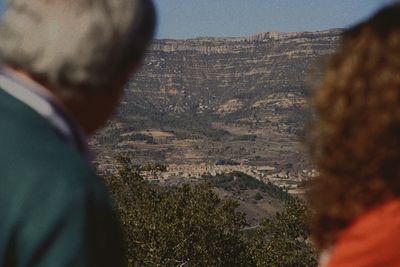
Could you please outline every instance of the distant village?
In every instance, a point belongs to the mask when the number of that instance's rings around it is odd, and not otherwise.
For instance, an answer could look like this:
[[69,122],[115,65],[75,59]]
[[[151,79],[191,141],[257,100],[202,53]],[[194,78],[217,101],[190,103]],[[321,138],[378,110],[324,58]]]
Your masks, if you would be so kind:
[[145,179],[152,180],[156,180],[162,182],[177,178],[192,180],[197,180],[208,175],[214,176],[226,173],[241,172],[246,174],[266,183],[269,182],[294,193],[300,184],[317,175],[317,171],[313,169],[311,170],[292,171],[278,170],[274,167],[268,166],[235,165],[222,165],[208,164],[202,163],[204,164],[172,164],[167,166],[165,171],[142,171],[141,174]]

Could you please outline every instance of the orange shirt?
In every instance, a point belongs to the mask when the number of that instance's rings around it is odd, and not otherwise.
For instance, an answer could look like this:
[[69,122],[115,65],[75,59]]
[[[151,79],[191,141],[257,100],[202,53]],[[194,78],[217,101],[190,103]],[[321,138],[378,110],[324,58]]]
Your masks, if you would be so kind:
[[354,223],[344,230],[333,248],[328,262],[327,267],[367,267],[386,266],[384,267],[400,266],[400,199],[396,199],[387,202],[367,212],[356,219]]

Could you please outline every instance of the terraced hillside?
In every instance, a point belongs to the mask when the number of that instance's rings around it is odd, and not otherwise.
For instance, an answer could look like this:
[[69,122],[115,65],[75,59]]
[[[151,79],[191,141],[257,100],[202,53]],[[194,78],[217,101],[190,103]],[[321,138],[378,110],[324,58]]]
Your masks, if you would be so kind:
[[308,164],[299,146],[299,138],[308,116],[308,91],[306,81],[309,72],[318,73],[319,60],[334,52],[340,37],[341,29],[313,32],[289,33],[269,32],[247,37],[223,38],[200,38],[184,40],[155,40],[148,53],[140,72],[133,77],[127,86],[125,98],[117,117],[101,132],[92,141],[100,162],[107,162],[107,157],[122,152],[130,154],[140,163],[151,161],[166,163],[214,163],[222,160],[253,165],[270,165],[280,169],[296,169],[305,168]]

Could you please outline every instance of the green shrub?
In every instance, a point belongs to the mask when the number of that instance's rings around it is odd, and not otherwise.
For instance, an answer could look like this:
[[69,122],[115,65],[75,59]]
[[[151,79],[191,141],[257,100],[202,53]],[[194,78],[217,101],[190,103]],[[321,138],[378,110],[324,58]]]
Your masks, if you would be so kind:
[[[309,266],[316,266],[316,254],[307,240],[308,232],[304,222],[306,207],[300,200],[289,197],[277,189],[272,191],[273,185],[266,185],[265,190],[275,192],[286,201],[285,210],[277,215],[275,219],[265,219],[257,229],[250,231],[243,231],[246,224],[244,214],[236,211],[238,203],[231,200],[221,200],[213,191],[212,185],[206,182],[193,186],[186,185],[169,188],[161,188],[144,180],[136,166],[127,158],[120,158],[120,165],[118,173],[106,175],[105,179],[110,191],[116,202],[116,208],[121,220],[125,236],[127,247],[129,266]],[[214,182],[223,184],[239,180],[242,185],[254,187],[263,186],[241,173],[219,176]]]

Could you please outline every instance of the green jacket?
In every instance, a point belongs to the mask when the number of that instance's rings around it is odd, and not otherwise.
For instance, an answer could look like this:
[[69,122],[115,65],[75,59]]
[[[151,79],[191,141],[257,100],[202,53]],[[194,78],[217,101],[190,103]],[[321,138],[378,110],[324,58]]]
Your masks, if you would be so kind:
[[88,266],[122,266],[124,262],[122,245],[119,225],[115,217],[106,189],[91,167],[80,152],[65,143],[61,136],[50,123],[26,105],[0,89],[0,267],[8,266],[29,267]]

